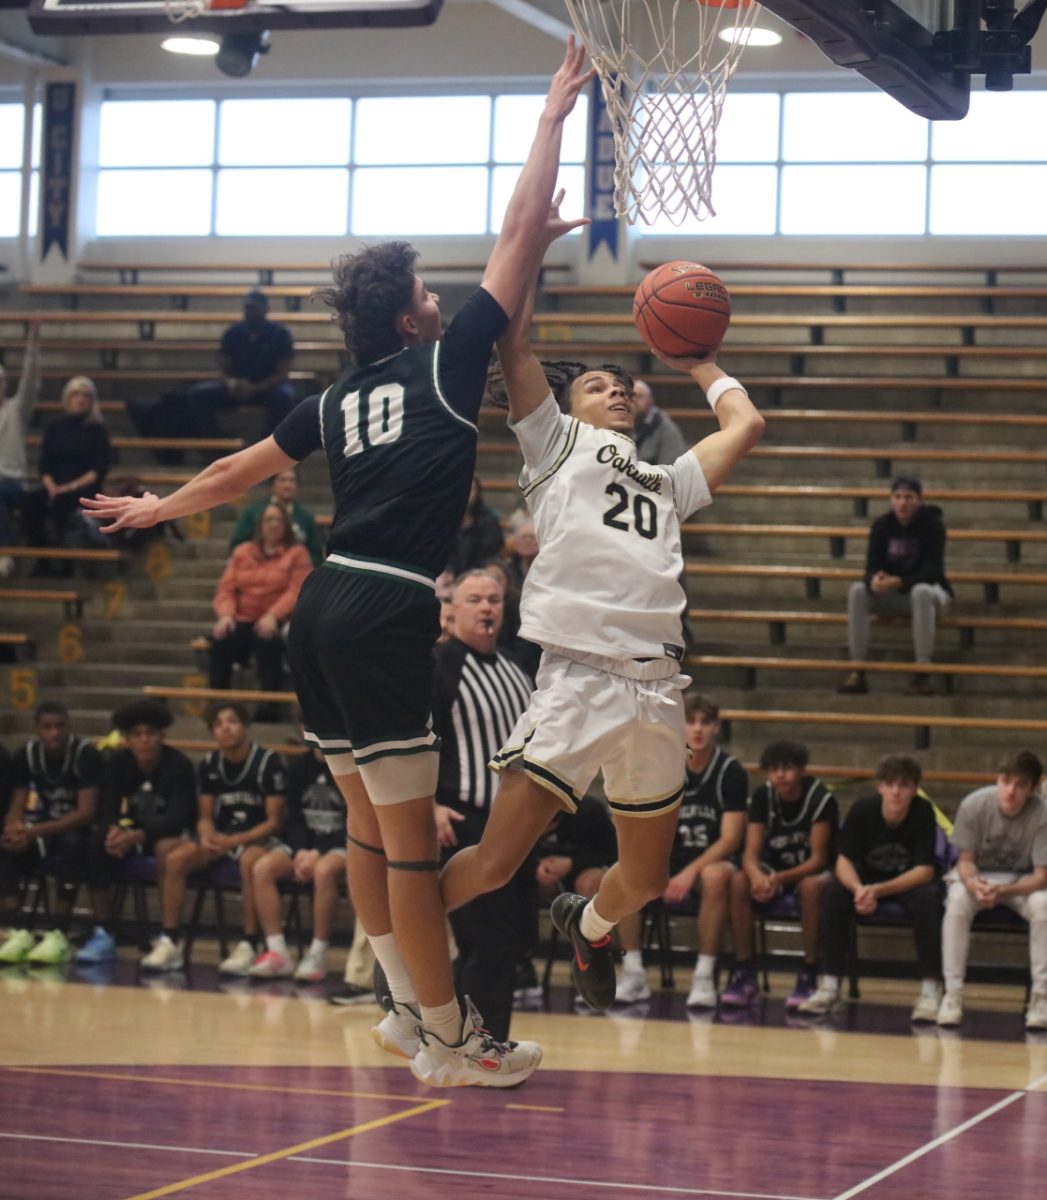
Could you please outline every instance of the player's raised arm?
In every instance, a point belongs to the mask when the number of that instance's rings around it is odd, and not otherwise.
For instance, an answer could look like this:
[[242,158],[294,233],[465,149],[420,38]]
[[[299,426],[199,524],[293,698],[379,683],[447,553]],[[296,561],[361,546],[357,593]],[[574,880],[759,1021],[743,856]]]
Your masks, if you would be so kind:
[[739,382],[726,374],[716,363],[712,355],[702,359],[671,358],[654,352],[666,365],[689,374],[702,390],[712,406],[720,426],[719,430],[705,437],[691,448],[700,463],[710,491],[714,492],[725,481],[732,470],[759,441],[767,424]]
[[545,224],[559,168],[563,123],[573,109],[578,96],[595,75],[593,70],[584,71],[585,47],[579,47],[572,35],[568,40],[563,62],[552,80],[532,146],[505,213],[500,234],[492,251],[481,285],[494,297],[509,316],[513,317],[528,291],[532,256]]
[[544,229],[532,247],[526,279],[527,286],[519,307],[505,332],[496,343],[508,394],[510,418],[513,423],[520,421],[536,409],[549,393],[550,387],[543,368],[534,352],[530,337],[537,283],[545,253],[552,242],[574,229],[589,223],[587,218],[570,221],[561,217],[559,209],[564,197],[564,190],[560,188],[549,206]]
[[160,522],[199,512],[236,499],[264,480],[297,464],[297,460],[284,453],[270,435],[262,441],[230,456],[218,459],[169,496],[161,499],[151,492],[139,497],[110,497],[99,494],[93,499],[85,498],[80,501],[88,515],[109,523],[101,526],[102,533],[110,533],[129,528],[147,528]]

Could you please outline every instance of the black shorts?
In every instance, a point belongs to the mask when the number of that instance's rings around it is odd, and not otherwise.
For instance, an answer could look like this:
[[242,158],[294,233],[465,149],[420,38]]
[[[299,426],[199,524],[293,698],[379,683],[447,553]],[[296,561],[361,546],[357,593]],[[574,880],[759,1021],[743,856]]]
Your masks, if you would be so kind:
[[351,754],[357,767],[388,757],[434,751],[439,745],[430,725],[434,675],[433,648],[439,632],[439,605],[433,589],[389,575],[346,570],[328,563],[313,571],[301,589],[287,637],[287,653],[302,711],[307,740],[321,749],[328,758]]

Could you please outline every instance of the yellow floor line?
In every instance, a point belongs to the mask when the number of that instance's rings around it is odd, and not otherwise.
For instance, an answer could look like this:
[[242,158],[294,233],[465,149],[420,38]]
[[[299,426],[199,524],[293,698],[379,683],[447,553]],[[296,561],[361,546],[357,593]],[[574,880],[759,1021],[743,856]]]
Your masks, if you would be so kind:
[[385,1116],[318,1138],[205,1173],[193,1176],[153,1190],[133,1196],[128,1200],[153,1200],[187,1190],[199,1185],[309,1152],[314,1149],[426,1113],[449,1104],[448,1100],[430,1100],[402,1112]]

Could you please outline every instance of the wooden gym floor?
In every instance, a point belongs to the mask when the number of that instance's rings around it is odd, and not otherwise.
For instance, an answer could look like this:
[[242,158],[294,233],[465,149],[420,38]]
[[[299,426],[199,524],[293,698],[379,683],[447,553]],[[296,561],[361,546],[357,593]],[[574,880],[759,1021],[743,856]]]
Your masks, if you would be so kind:
[[866,999],[830,1020],[812,1023],[786,1018],[781,1001],[788,979],[774,979],[775,994],[735,1023],[714,1014],[688,1016],[678,992],[606,1016],[576,1013],[567,988],[557,987],[542,1011],[515,1014],[513,1036],[541,1041],[546,1062],[524,1088],[427,1090],[369,1039],[377,1007],[332,1008],[323,987],[218,982],[212,968],[151,980],[138,979],[133,962],[110,969],[6,969],[0,977],[0,1196],[5,1200],[139,1200],[184,1194],[204,1200],[264,1200],[295,1196],[314,1200],[441,1199],[586,1200],[602,1197],[707,1197],[728,1200],[886,1200],[1039,1195],[1047,1178],[1047,1035],[1024,1034],[1017,989],[982,989],[981,1004],[960,1034],[909,1026],[912,982],[866,984]]

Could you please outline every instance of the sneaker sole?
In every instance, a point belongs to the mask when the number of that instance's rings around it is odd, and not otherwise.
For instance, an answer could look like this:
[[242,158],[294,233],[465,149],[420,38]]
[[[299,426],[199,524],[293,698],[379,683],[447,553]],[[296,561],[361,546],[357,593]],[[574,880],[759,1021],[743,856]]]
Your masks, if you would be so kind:
[[[375,1026],[370,1031],[372,1038],[379,1047],[389,1053],[402,1058],[413,1060],[417,1054],[420,1047],[420,1039],[414,1039],[402,1042],[385,1033],[379,1026]],[[411,1047],[411,1040],[415,1044]]]
[[[493,1073],[485,1075],[448,1063],[436,1067],[421,1051],[411,1059],[411,1072],[418,1081],[432,1087],[447,1088],[472,1086],[502,1088],[511,1088],[519,1086],[531,1076],[540,1064],[540,1060],[532,1066],[523,1070],[505,1074]],[[419,1065],[419,1058],[424,1058],[425,1066]]]

